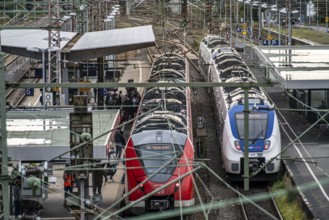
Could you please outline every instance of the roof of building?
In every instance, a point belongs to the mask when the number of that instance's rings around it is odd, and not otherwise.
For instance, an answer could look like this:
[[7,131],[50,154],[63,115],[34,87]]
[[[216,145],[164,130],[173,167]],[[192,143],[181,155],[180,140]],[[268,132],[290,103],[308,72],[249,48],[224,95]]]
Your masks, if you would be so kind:
[[[65,56],[65,60],[74,61],[83,61],[113,54],[116,54],[129,51],[147,47],[155,45],[155,38],[151,25],[144,26],[93,32],[89,32],[82,34],[71,32],[60,31],[59,35],[61,39],[60,44],[61,52],[66,54]],[[7,30],[1,30],[1,43],[2,51],[6,53],[16,55],[34,58],[38,59],[42,59],[42,50],[48,50],[48,30],[32,29],[9,29]],[[31,51],[26,49],[34,47],[40,50],[39,52]]]
[[286,89],[329,89],[329,77],[328,73],[329,69],[329,63],[328,59],[329,53],[329,46],[320,45],[322,46],[260,46],[255,48],[257,54],[260,59],[261,64],[268,68],[271,75],[275,77],[278,82]]
[[[70,113],[74,111],[73,110],[47,111],[11,111],[7,112],[7,135],[8,153],[12,160],[39,161],[49,160],[69,150],[70,148]],[[93,131],[92,139],[114,128],[118,122],[119,110],[95,111],[92,111]],[[94,153],[94,158],[102,158],[106,157],[106,146],[109,140],[111,133],[108,133],[103,136],[93,141]],[[66,154],[63,158],[69,158],[69,154]]]

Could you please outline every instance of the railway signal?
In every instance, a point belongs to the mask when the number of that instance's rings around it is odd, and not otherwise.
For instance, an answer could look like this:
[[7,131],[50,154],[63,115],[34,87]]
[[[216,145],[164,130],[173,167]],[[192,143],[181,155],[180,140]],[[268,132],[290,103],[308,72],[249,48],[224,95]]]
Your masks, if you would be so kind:
[[184,19],[180,24],[181,27],[185,28],[189,21],[188,19]]
[[183,17],[186,17],[188,13],[187,12],[187,0],[181,0],[181,13]]

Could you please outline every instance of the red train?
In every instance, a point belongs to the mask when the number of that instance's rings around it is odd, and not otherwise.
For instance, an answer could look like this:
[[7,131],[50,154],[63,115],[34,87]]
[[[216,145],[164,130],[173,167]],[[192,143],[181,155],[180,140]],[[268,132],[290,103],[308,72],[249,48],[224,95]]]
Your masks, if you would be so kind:
[[[139,116],[134,125],[126,147],[126,178],[125,193],[129,195],[126,199],[126,206],[130,206],[129,213],[134,214],[141,214],[149,212],[172,210],[177,208],[193,206],[195,203],[195,196],[192,169],[192,165],[194,158],[194,149],[192,135],[192,128],[190,98],[190,92],[189,88],[176,87],[153,87],[145,89],[139,108],[137,116]],[[149,82],[187,82],[189,78],[188,71],[188,65],[186,59],[176,54],[164,54],[156,59],[152,67]],[[160,105],[161,109],[148,114],[142,115],[147,112]]]

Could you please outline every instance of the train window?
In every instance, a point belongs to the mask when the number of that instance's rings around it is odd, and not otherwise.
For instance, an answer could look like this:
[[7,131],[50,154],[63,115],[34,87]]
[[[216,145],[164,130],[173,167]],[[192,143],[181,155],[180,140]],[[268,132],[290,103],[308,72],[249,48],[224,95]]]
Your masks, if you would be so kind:
[[[251,112],[249,115],[249,140],[252,141],[259,139],[265,139],[266,131],[267,133],[268,113],[266,112]],[[235,114],[235,116],[238,134],[240,139],[244,139],[244,112],[240,112]]]
[[[166,145],[146,145],[136,146],[137,150],[137,154],[139,158],[147,158],[146,160],[140,159],[140,161],[144,169],[148,175],[152,174],[162,166],[170,160],[174,158],[175,154],[175,152],[180,152],[183,150],[184,146],[168,144]],[[161,170],[158,174],[161,174],[166,175],[166,174],[170,175],[174,172],[175,168],[176,163],[177,164],[178,160],[173,160],[173,162],[168,166]]]

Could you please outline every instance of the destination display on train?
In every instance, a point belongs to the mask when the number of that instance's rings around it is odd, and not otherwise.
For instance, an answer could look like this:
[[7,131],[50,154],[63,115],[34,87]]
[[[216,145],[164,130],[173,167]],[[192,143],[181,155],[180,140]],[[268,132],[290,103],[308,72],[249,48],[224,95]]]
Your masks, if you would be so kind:
[[171,150],[172,148],[172,146],[166,145],[149,145],[144,148],[147,150]]
[[[248,115],[248,116],[250,120],[261,119],[267,119],[267,113],[263,112],[259,112],[257,113],[252,113]],[[237,113],[236,115],[236,119],[239,120],[243,120],[244,118],[244,113]]]

